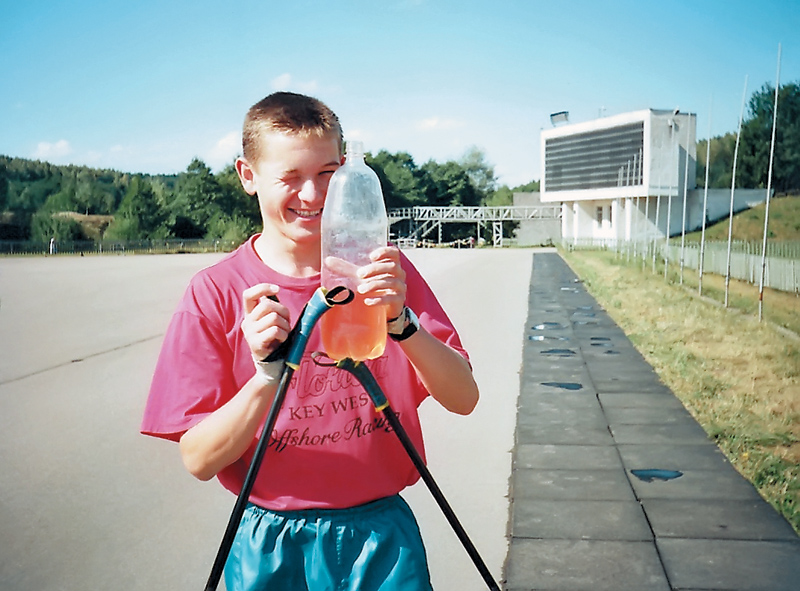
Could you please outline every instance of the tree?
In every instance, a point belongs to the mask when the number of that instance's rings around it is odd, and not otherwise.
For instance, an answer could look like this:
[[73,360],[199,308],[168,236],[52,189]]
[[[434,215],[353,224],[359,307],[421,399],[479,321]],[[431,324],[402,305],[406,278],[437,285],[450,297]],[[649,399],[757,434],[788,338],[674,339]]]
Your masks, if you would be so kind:
[[485,154],[477,146],[472,146],[466,152],[462,158],[460,164],[469,178],[478,196],[479,201],[483,202],[490,198],[496,189],[497,183],[493,167],[486,160]]
[[482,203],[487,206],[505,206],[513,204],[513,192],[507,185],[503,185],[493,192],[493,194],[487,199]]
[[64,180],[59,191],[48,196],[45,202],[37,211],[43,212],[55,213],[62,212],[72,212],[76,210],[76,181],[73,176]]
[[77,174],[76,181],[75,199],[76,211],[87,214],[109,214],[113,212],[116,200],[114,194],[106,188],[99,178],[99,174],[95,171],[84,169]]
[[122,200],[112,223],[105,232],[105,238],[121,240],[133,240],[164,237],[165,233],[162,228],[165,217],[164,210],[160,207],[151,183],[139,176],[134,176]]
[[496,189],[490,197],[484,201],[484,205],[491,206],[500,206],[513,205],[513,197],[514,193],[523,192],[540,192],[540,181],[531,181],[528,183],[511,188],[506,185],[503,185]]
[[368,165],[375,171],[380,181],[385,203],[387,208],[395,208],[410,207],[424,204],[424,197],[420,185],[421,173],[410,154],[403,152],[392,154],[384,149],[374,156],[367,154],[365,160]]
[[535,180],[522,185],[517,186],[512,189],[513,192],[540,192],[540,181]]
[[424,189],[425,201],[428,206],[475,206],[479,204],[480,197],[466,171],[459,163],[450,160],[443,165],[430,160],[421,167],[424,174],[422,185]]
[[0,160],[0,213],[6,210],[8,202],[8,188],[9,186],[6,162]]
[[[711,138],[710,163],[711,161],[708,177],[708,188],[730,188],[731,184],[733,158],[735,150],[736,134],[731,132],[724,135]],[[697,156],[698,162],[696,182],[699,187],[705,187],[705,175],[706,157],[708,140],[700,140],[697,145]],[[742,179],[737,174],[737,186],[742,187]]]
[[242,217],[238,215],[231,217],[225,216],[220,214],[209,221],[207,228],[205,238],[219,240],[225,243],[234,244],[238,245],[244,242],[258,230],[251,219]]
[[206,226],[213,217],[222,214],[223,194],[219,184],[208,166],[202,161],[196,158],[189,164],[186,172],[179,175],[172,201],[169,207],[168,226],[175,236],[181,238],[202,238],[206,232]]
[[[425,204],[429,206],[478,206],[480,197],[465,170],[460,164],[454,161],[449,161],[442,165],[431,160],[422,166],[420,170],[424,173],[421,184],[424,190]],[[474,235],[474,224],[443,224],[442,234],[445,241],[449,241]]]
[[227,166],[221,171],[216,176],[222,195],[221,201],[222,205],[221,210],[231,218],[242,218],[248,221],[254,227],[259,227],[262,221],[257,197],[246,193],[242,186],[237,172],[233,164]]
[[28,181],[21,181],[13,176],[9,169],[9,183],[7,209],[18,213],[31,214],[42,208],[50,195],[60,191],[62,179],[60,175],[53,175]]
[[[748,106],[748,119],[743,123],[740,150],[740,162],[737,175],[741,174],[742,186],[765,189],[768,183],[769,159],[771,144],[775,88],[768,83],[751,96]],[[800,84],[791,83],[780,87],[778,94],[778,105],[772,186],[777,194],[800,190]]]
[[53,237],[57,241],[63,241],[82,240],[86,238],[84,234],[81,226],[75,219],[62,216],[57,213],[44,209],[37,212],[32,216],[31,225],[31,239],[40,242],[47,242]]

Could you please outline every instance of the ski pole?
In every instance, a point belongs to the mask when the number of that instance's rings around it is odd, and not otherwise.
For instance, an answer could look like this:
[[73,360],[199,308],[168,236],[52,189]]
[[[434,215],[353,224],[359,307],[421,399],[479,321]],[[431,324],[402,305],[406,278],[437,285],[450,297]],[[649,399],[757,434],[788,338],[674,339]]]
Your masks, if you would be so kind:
[[[233,509],[204,590],[215,591],[219,583],[237,531],[265,454],[278,415],[294,372],[298,368],[313,328],[321,316],[334,305],[348,304],[355,296],[352,292],[343,287],[338,287],[327,292],[321,288],[317,289],[303,310],[300,317],[287,338],[278,349],[268,356],[266,362],[285,358],[285,363],[276,392],[267,415],[266,421],[240,492]],[[339,300],[335,298],[344,291],[349,292],[344,299]]]
[[[363,363],[348,358],[331,364],[352,374],[362,385],[374,404],[376,411],[382,412],[399,439],[417,470],[457,536],[490,590],[495,591],[501,591],[480,555],[443,494],[401,423],[397,415],[391,407],[385,395],[367,366]],[[316,360],[321,354],[313,353],[312,357],[317,364],[326,365]]]

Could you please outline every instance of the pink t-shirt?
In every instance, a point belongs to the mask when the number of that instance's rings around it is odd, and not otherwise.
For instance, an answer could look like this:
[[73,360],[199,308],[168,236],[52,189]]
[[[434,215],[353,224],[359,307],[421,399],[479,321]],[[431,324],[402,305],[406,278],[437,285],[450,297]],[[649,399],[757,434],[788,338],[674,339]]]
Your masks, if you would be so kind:
[[[291,382],[250,500],[258,505],[275,510],[350,507],[400,492],[419,477],[396,435],[389,428],[382,413],[376,412],[366,392],[351,374],[337,368],[316,366],[310,358],[311,353],[323,349],[318,329],[313,331],[301,364]],[[265,282],[280,285],[280,302],[291,311],[293,324],[319,284],[319,276],[297,279],[277,273],[262,262],[252,246],[256,236],[215,265],[201,271],[192,279],[169,325],[155,370],[141,428],[143,434],[178,441],[183,433],[233,397],[255,372],[251,353],[239,327],[243,317],[242,292],[248,287]],[[429,395],[397,343],[389,339],[383,357],[366,362],[421,454],[425,451],[416,407]],[[427,283],[404,255],[401,262],[407,277],[407,304],[416,312],[425,329],[467,358],[457,334]],[[217,475],[222,485],[238,495],[256,446],[255,440],[246,454]]]

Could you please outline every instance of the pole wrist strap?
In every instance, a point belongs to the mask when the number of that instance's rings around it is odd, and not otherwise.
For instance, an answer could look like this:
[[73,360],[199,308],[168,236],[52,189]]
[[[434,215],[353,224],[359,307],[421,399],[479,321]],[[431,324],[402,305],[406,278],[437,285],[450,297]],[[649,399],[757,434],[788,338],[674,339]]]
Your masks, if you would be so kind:
[[268,361],[259,360],[254,357],[254,361],[256,372],[256,376],[264,385],[268,386],[277,384],[282,374],[285,363],[283,359]]

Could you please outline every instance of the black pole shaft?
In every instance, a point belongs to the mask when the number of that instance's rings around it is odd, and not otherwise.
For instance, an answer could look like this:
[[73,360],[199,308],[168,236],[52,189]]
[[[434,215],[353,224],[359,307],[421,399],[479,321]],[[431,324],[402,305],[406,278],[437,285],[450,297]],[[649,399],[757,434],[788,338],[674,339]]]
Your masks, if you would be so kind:
[[391,407],[379,384],[367,366],[361,362],[356,362],[351,359],[344,359],[335,364],[340,368],[354,375],[370,397],[376,409],[382,411],[429,490],[490,590],[495,591],[500,591],[499,587],[481,557],[426,465],[396,414]]
[[488,568],[449,504],[404,428],[396,414],[390,406],[386,406],[383,410],[384,415],[395,432],[426,485],[481,575],[488,587],[493,591],[500,591],[499,587],[490,572]]
[[[319,318],[334,305],[345,305],[354,299],[354,293],[342,286],[328,290],[318,288],[304,308],[298,320],[283,345],[267,357],[266,361],[273,361],[283,358],[285,362],[279,383],[247,473],[233,509],[204,591],[215,591],[219,583],[241,520],[249,500],[249,497],[259,472],[272,433],[295,370],[299,367],[310,335]],[[345,297],[340,297],[343,292]]]
[[258,442],[255,452],[231,515],[205,587],[205,591],[215,591],[218,586],[242,517],[249,501],[249,497],[261,466],[276,421],[295,369],[289,365],[285,365],[279,384],[268,413],[263,430]]

